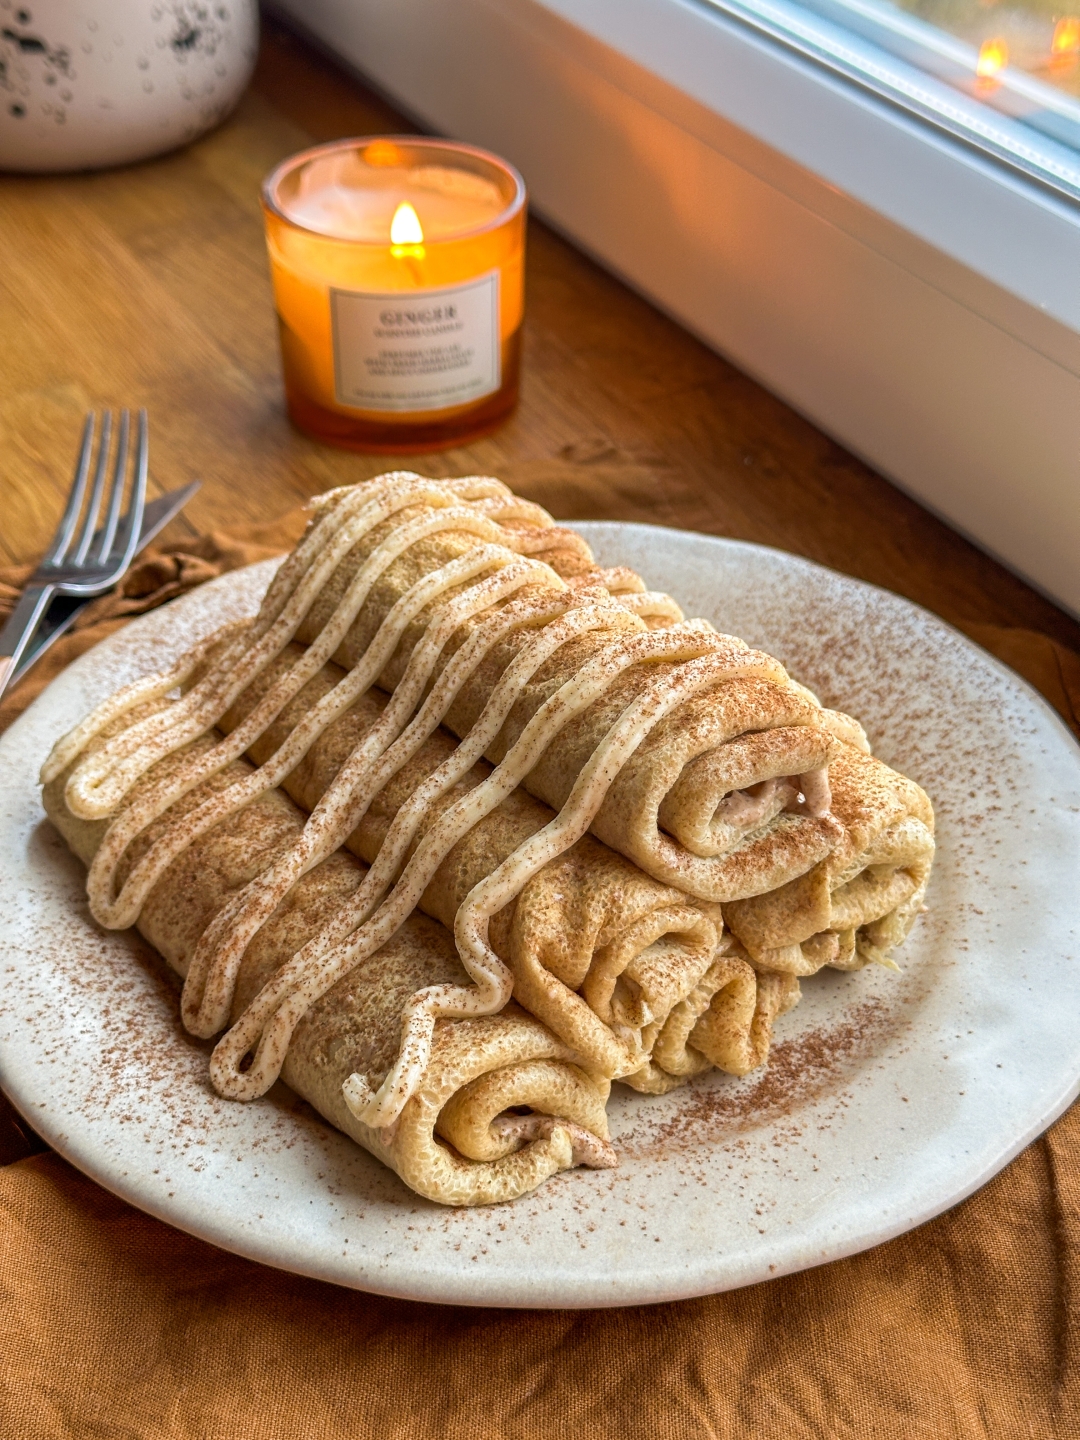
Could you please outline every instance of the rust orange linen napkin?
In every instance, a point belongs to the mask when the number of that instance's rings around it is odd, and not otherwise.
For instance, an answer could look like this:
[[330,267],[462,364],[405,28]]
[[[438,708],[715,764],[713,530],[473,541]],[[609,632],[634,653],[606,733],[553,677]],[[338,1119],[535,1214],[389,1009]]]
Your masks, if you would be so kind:
[[[218,1251],[134,1210],[90,1182],[41,1145],[0,1097],[0,1436],[19,1440],[415,1440],[539,1440],[565,1436],[620,1440],[694,1440],[703,1437],[947,1440],[1080,1437],[1080,1108],[1075,1107],[977,1195],[919,1230],[859,1256],[741,1291],[664,1306],[588,1312],[511,1312],[439,1307],[382,1299],[277,1272]],[[106,596],[0,706],[2,729],[62,667],[128,618],[218,574],[289,546],[303,525],[296,513],[246,536],[216,534],[149,552],[116,595]],[[1080,730],[1080,658],[1039,633],[972,624],[968,633],[1032,682]],[[14,599],[22,574],[0,571],[0,607]]]

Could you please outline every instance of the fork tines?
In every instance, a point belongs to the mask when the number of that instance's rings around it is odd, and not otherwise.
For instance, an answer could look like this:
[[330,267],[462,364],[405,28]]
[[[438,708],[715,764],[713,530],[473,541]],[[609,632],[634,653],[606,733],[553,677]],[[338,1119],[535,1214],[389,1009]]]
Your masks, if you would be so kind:
[[51,582],[102,585],[108,575],[118,578],[127,567],[137,544],[145,498],[148,452],[147,418],[145,410],[138,411],[134,463],[127,511],[121,514],[127,482],[131,421],[130,411],[120,410],[114,449],[112,411],[103,412],[99,435],[94,411],[86,416],[74,480],[60,524],[51,546],[33,578]]

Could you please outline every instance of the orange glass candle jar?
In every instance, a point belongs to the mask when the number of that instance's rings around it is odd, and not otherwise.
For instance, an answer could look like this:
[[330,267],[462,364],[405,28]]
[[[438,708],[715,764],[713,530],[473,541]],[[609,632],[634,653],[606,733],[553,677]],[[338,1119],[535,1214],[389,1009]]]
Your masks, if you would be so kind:
[[281,164],[264,182],[263,199],[289,415],[300,428],[324,441],[361,450],[409,452],[457,444],[493,428],[515,405],[518,390],[524,282],[525,185],[517,171],[496,157],[469,146],[412,137],[348,139],[302,152]]

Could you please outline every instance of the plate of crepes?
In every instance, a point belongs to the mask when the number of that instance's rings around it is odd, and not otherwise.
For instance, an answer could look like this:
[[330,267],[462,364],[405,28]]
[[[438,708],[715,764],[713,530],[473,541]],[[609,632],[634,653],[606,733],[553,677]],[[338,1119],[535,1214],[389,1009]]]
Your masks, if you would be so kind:
[[491,477],[436,481],[400,471],[316,498],[307,532],[290,556],[229,575],[130,625],[72,665],[3,737],[0,1083],[37,1130],[86,1174],[143,1209],[232,1252],[348,1286],[428,1301],[519,1306],[603,1306],[667,1300],[743,1285],[833,1259],[898,1235],[972,1192],[1063,1110],[1079,1086],[1080,749],[1032,689],[952,629],[904,600],[773,549],[644,526],[594,522],[568,529]]

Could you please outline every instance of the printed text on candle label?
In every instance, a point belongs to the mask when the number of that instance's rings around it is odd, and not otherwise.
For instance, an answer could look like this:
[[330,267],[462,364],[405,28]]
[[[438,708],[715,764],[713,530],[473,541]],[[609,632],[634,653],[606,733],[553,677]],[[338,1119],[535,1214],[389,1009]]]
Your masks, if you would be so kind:
[[374,411],[428,411],[451,408],[493,393],[500,387],[499,276],[497,271],[473,281],[447,289],[376,294],[330,289],[336,397],[340,405]]

